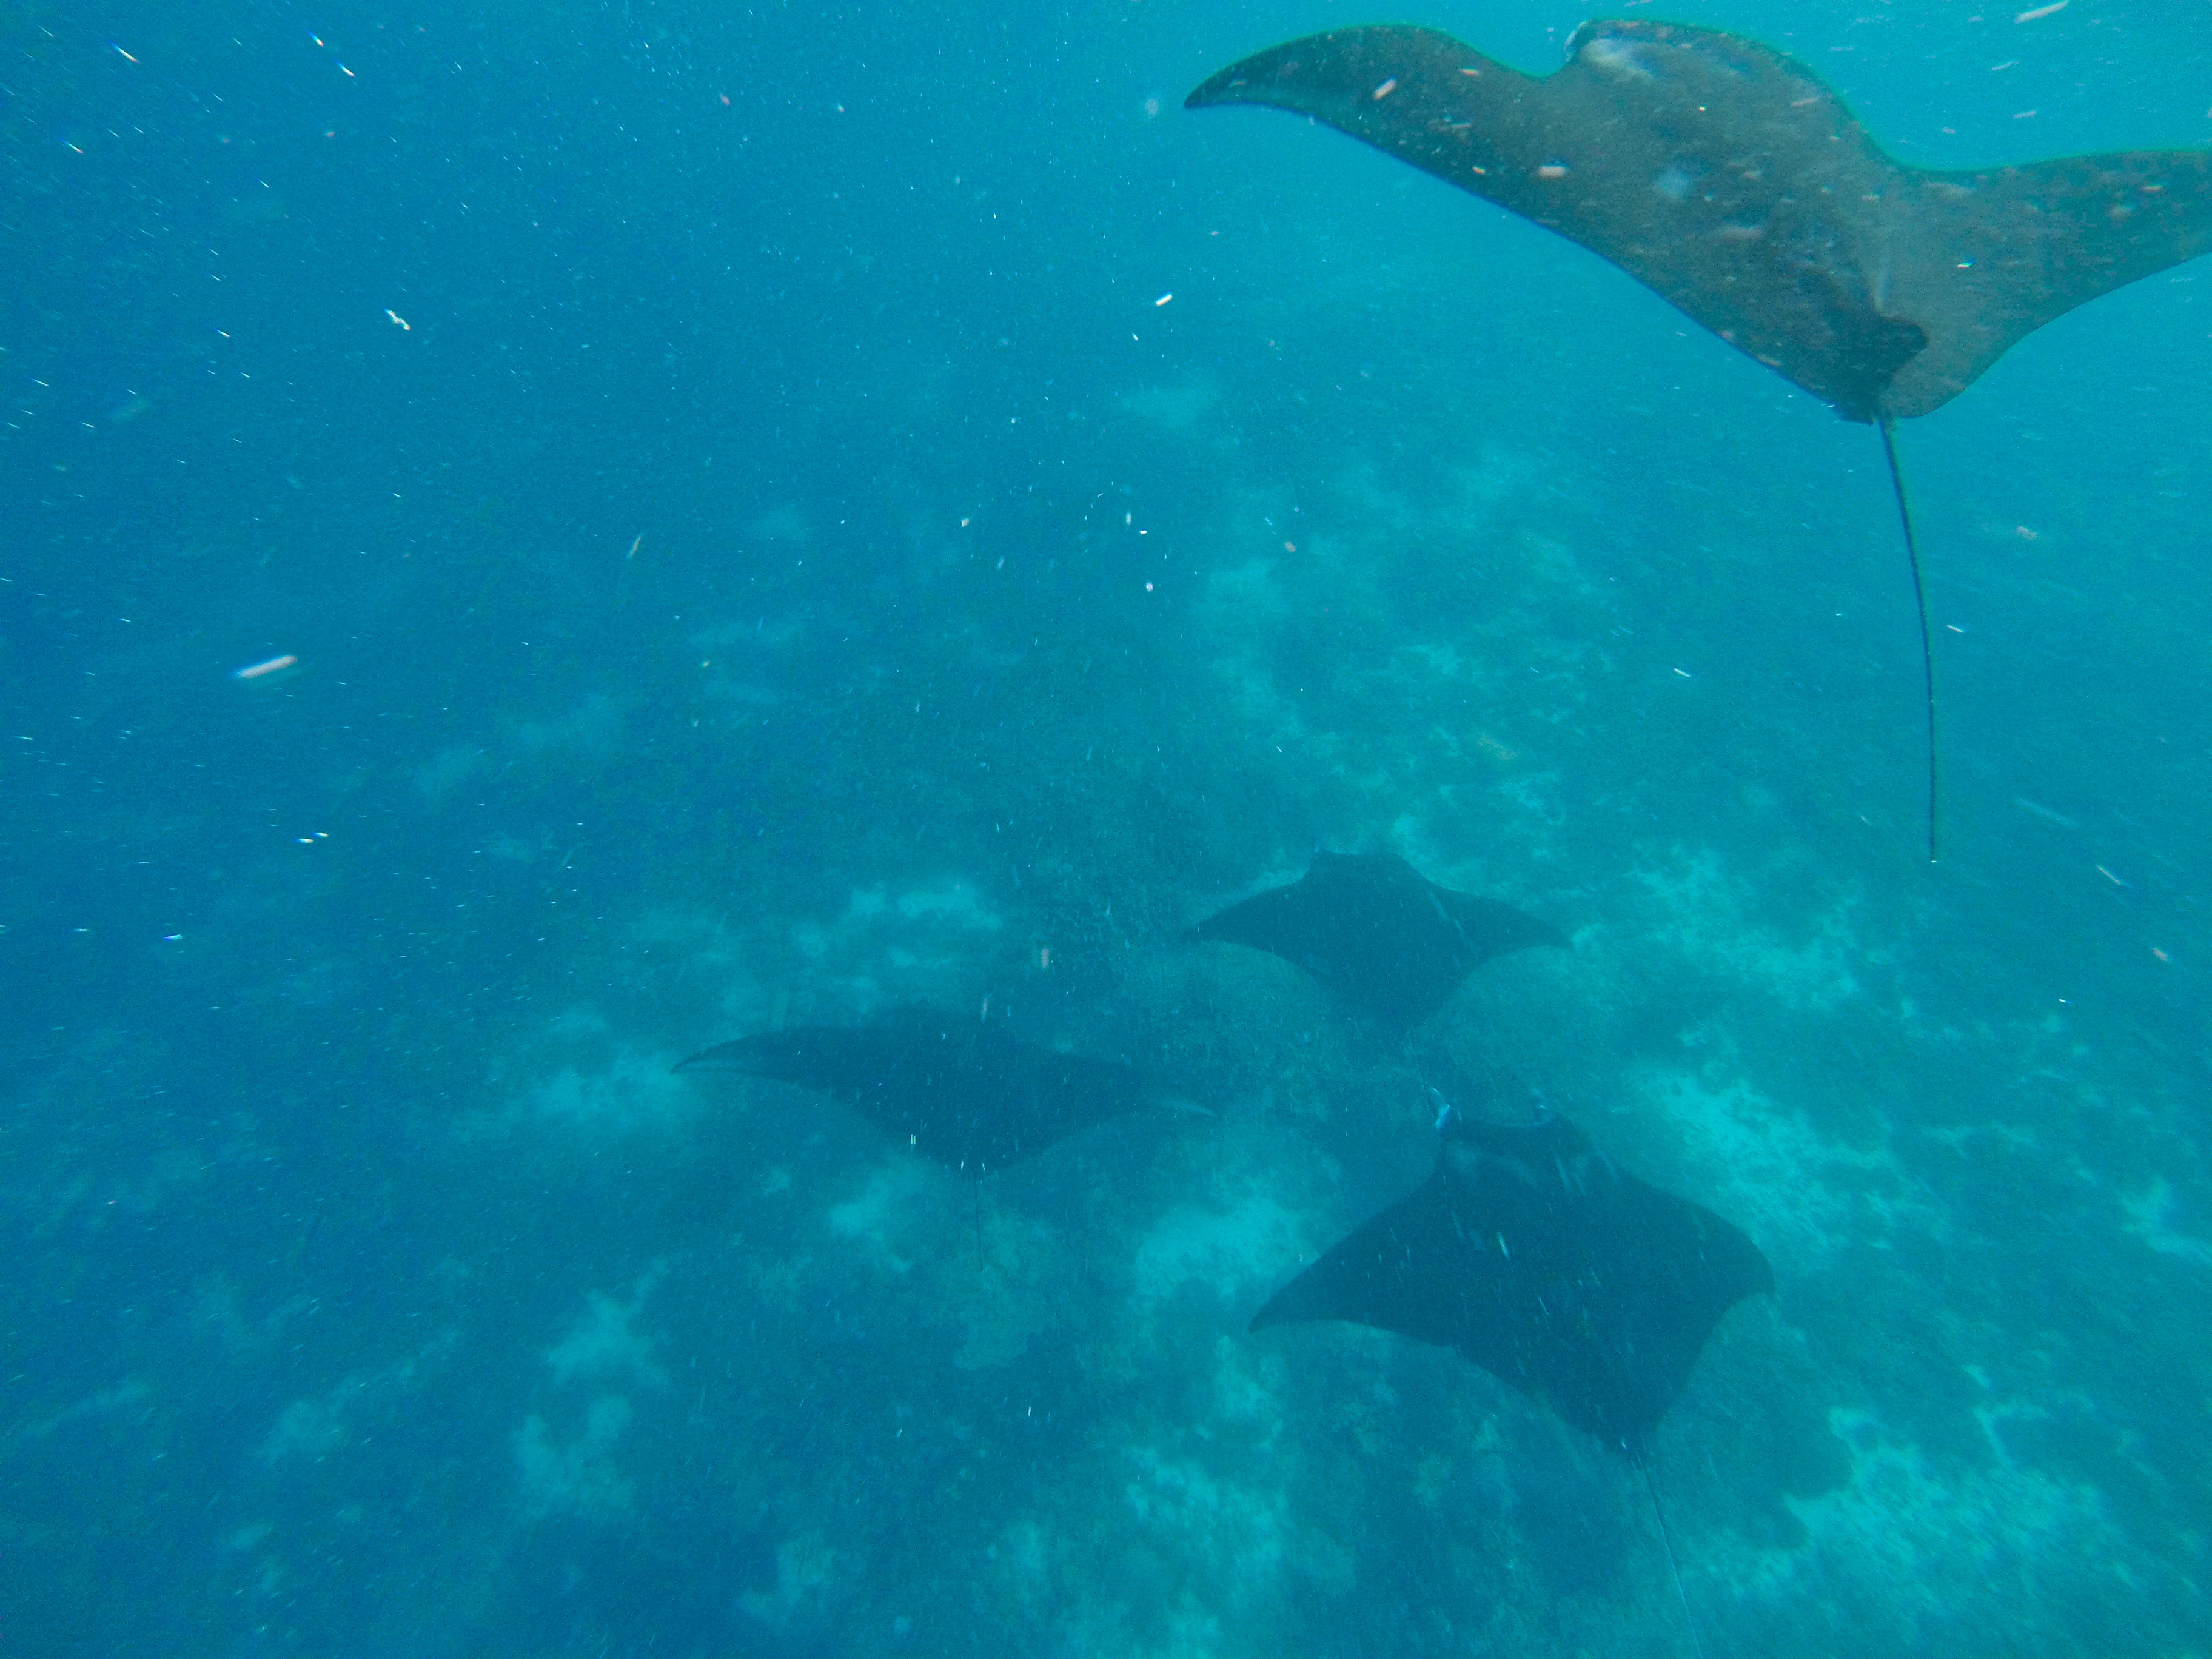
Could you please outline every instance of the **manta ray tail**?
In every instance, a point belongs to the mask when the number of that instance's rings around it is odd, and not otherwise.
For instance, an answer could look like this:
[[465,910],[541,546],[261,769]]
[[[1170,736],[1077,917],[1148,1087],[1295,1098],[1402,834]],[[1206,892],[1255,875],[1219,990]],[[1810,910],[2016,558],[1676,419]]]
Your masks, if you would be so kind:
[[1885,410],[1879,416],[1879,428],[1896,501],[1914,588],[1923,661],[1926,714],[1927,779],[1927,842],[1929,862],[1938,860],[1938,782],[1937,706],[1927,605],[1915,531],[1896,451],[1893,419]]
[[1683,1613],[1692,1652],[1698,1659],[1704,1659],[1702,1644],[1698,1634],[1695,1619],[1690,1608],[1655,1477],[1650,1468],[1647,1454],[1640,1447],[1632,1450],[1632,1458],[1644,1478]]

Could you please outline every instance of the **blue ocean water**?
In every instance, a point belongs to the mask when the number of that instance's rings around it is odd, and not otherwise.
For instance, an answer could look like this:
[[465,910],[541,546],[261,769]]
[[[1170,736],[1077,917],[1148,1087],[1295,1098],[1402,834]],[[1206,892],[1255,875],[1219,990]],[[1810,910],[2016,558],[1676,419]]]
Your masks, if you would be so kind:
[[[2053,323],[1899,440],[1919,515],[1944,704],[1944,860],[1924,862],[1917,632],[1879,446],[1590,256],[1334,134],[1263,111],[1183,112],[1188,88],[1249,51],[1374,15],[1340,3],[726,6],[656,0],[433,7],[10,0],[2,10],[1,843],[0,1649],[33,1655],[1638,1654],[2051,1655],[2212,1649],[2212,1182],[2206,848],[2212,823],[2212,262],[2182,265]],[[1272,1289],[1429,1167],[1434,1115],[1408,1067],[1280,962],[1180,938],[1200,915],[1303,869],[1315,847],[1399,851],[1436,880],[1523,906],[1576,942],[1481,968],[1436,1028],[1462,1063],[1556,1103],[1623,1164],[1741,1225],[1773,1261],[1778,1291],[1730,1314],[1651,1448],[1684,1592],[1630,1467],[1454,1355],[1351,1327],[1244,1332]],[[2198,4],[1742,3],[1669,11],[1787,49],[1829,79],[1894,155],[1930,167],[2212,141],[2212,41]],[[987,1005],[1026,1036],[1152,1066],[1192,1109],[1130,1118],[973,1188],[814,1097],[671,1074],[682,1054],[769,1025]],[[1553,64],[1577,14],[1449,3],[1414,17],[1531,70]]]

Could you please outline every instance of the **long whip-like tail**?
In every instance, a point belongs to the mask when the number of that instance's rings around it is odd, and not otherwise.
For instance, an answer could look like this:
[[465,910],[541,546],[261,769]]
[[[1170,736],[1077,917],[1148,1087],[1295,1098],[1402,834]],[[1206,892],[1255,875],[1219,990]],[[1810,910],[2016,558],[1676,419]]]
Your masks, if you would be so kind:
[[1682,1611],[1692,1651],[1697,1659],[1704,1659],[1702,1645],[1698,1634],[1696,1621],[1688,1601],[1660,1496],[1646,1454],[1640,1447],[1632,1449],[1632,1457],[1644,1478]]
[[1936,862],[1938,855],[1938,779],[1937,704],[1927,603],[1914,526],[1896,451],[1893,419],[1883,411],[1878,422],[1898,510],[1912,580],[1920,635],[1926,711],[1927,782],[1927,843],[1929,861]]

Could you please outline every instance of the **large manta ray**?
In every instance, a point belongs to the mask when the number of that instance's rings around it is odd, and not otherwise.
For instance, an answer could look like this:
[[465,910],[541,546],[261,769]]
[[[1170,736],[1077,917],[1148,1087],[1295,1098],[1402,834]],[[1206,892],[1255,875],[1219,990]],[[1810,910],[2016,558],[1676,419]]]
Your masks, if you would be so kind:
[[1565,67],[1542,78],[1520,73],[1435,30],[1373,26],[1317,34],[1256,54],[1218,73],[1189,94],[1188,106],[1263,103],[1310,115],[1584,246],[1635,276],[1701,325],[1856,422],[1913,417],[1942,407],[2028,332],[2086,301],[2212,249],[2212,151],[2124,151],[1972,171],[1917,169],[1887,158],[1822,82],[1781,53],[1720,32],[1653,21],[1598,21],[1574,33]]
[[1702,325],[1854,421],[1879,422],[1918,599],[1928,723],[1929,857],[1936,850],[1936,701],[1923,581],[1893,434],[1893,422],[1937,410],[2041,324],[2114,289],[2212,250],[2212,150],[2125,151],[1968,171],[1917,169],[1890,160],[1817,76],[1778,52],[1720,32],[1653,21],[1586,22],[1570,39],[1566,65],[1546,77],[1524,75],[1437,31],[1395,25],[1336,30],[1280,45],[1221,70],[1188,96],[1188,106],[1260,103],[1307,114],[1579,243],[1633,276]]
[[1567,1421],[1640,1457],[1647,1437],[1681,1390],[1711,1331],[1735,1301],[1774,1289],[1770,1265],[1747,1235],[1708,1209],[1652,1187],[1620,1170],[1563,1117],[1522,1127],[1485,1123],[1453,1115],[1446,1119],[1437,1162],[1428,1182],[1346,1236],[1285,1286],[1254,1316],[1252,1329],[1303,1321],[1341,1321],[1373,1326],[1457,1351],[1505,1382],[1544,1400]]

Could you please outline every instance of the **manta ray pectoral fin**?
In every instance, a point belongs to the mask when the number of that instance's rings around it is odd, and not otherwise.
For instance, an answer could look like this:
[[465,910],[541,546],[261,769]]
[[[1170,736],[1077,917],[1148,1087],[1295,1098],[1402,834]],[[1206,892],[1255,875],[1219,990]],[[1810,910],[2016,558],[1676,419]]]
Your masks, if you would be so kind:
[[2169,149],[2076,156],[1975,173],[1912,173],[1913,191],[1896,206],[1906,251],[1890,285],[1893,305],[1933,319],[1929,350],[1899,372],[1883,404],[1893,418],[1911,418],[1939,407],[1973,381],[2014,343],[2068,311],[2126,284],[2212,252],[2212,151]]

